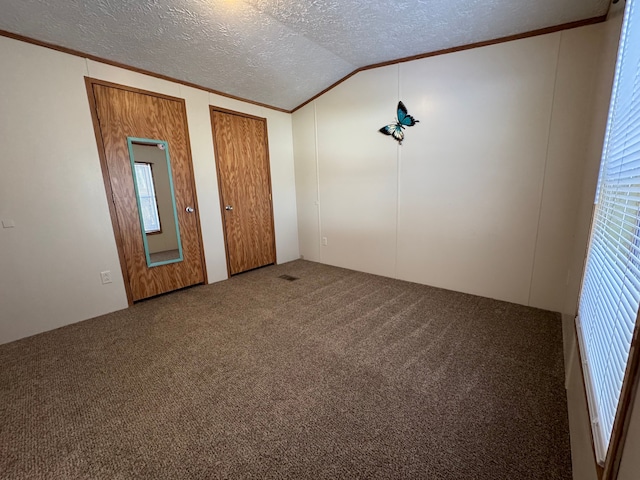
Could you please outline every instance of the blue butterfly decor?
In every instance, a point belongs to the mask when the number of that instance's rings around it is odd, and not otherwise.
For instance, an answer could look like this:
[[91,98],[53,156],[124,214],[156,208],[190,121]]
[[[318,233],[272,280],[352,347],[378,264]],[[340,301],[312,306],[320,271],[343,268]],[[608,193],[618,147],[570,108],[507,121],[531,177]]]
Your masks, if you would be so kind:
[[415,119],[410,114],[409,116],[407,109],[401,100],[397,108],[397,119],[396,123],[387,125],[379,129],[381,133],[392,136],[401,145],[404,138],[404,128],[413,126],[420,121]]

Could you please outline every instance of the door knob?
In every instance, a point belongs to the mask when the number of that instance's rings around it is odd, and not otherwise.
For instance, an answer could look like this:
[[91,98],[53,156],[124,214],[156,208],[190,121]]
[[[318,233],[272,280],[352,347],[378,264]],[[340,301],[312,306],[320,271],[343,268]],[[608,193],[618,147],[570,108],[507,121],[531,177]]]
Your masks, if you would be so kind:
[[230,205],[226,205],[225,208],[225,210],[230,211],[234,210],[232,209],[234,208]]
[[192,213],[194,212],[194,208],[190,206],[187,206],[186,209],[185,209],[187,213]]

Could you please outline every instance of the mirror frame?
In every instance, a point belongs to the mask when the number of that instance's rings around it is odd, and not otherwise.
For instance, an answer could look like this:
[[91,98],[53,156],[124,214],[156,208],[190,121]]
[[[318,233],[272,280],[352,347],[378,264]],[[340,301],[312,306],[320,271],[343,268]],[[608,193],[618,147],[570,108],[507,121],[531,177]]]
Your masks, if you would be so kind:
[[[179,262],[184,261],[178,218],[174,187],[173,182],[168,143],[166,141],[160,140],[132,137],[127,137],[127,143],[134,187],[142,236],[147,264],[148,268]],[[133,150],[133,144],[157,146],[163,144],[170,187],[174,221],[178,246],[179,256],[178,258],[156,262],[151,261],[142,212],[135,170],[135,160]]]

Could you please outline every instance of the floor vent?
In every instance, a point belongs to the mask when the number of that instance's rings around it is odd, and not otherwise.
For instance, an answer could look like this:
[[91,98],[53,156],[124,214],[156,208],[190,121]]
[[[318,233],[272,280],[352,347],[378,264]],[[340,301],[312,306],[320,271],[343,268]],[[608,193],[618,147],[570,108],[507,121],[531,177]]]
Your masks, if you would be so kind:
[[286,275],[281,275],[277,278],[283,279],[289,281],[294,281],[299,279],[299,277],[296,277],[288,275],[284,274]]

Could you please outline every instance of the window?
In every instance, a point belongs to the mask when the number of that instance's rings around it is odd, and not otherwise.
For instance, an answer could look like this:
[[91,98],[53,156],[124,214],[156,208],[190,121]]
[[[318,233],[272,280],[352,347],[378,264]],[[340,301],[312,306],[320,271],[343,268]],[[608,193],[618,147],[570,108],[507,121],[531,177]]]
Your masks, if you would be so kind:
[[640,301],[640,13],[637,7],[637,0],[628,0],[623,24],[608,122],[601,165],[590,241],[578,310],[577,324],[597,461],[602,464],[606,457],[619,403]]
[[147,234],[160,233],[161,229],[158,208],[154,186],[151,164],[147,163],[143,163],[135,162],[135,175],[145,233]]

